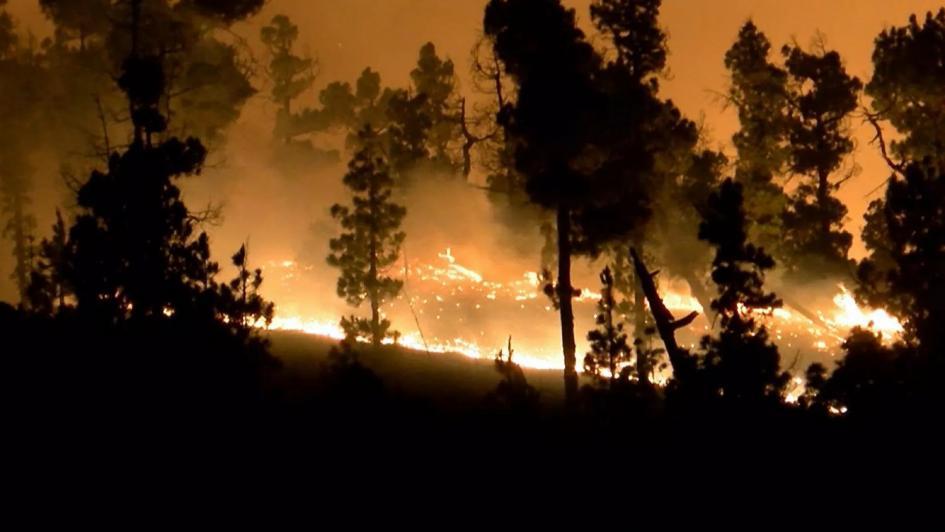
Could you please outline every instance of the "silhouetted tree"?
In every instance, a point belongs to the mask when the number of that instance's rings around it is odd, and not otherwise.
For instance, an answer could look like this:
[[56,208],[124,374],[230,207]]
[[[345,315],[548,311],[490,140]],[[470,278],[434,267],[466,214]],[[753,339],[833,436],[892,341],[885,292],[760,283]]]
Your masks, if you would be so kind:
[[713,264],[712,278],[718,286],[719,294],[711,305],[720,318],[721,330],[718,337],[705,337],[702,341],[703,354],[700,370],[708,394],[736,404],[755,405],[779,401],[788,379],[787,375],[780,372],[778,347],[770,342],[766,328],[756,324],[753,313],[778,307],[781,303],[775,295],[764,291],[764,272],[774,267],[774,261],[764,250],[748,242],[747,217],[743,204],[742,185],[728,178],[709,199],[704,220],[700,225],[699,236],[717,248]]
[[[570,398],[576,390],[576,374],[572,371],[574,347],[571,272],[571,256],[579,254],[597,256],[606,244],[629,239],[636,244],[642,242],[652,210],[650,201],[661,182],[676,173],[673,154],[678,147],[695,144],[695,128],[671,103],[656,98],[656,71],[643,72],[643,68],[660,68],[661,60],[644,59],[645,41],[640,49],[618,54],[617,60],[605,64],[575,25],[574,13],[556,2],[494,1],[487,7],[484,27],[500,60],[517,86],[517,102],[507,104],[498,116],[514,149],[516,168],[525,177],[525,188],[532,202],[555,213],[557,249],[557,283],[551,288],[561,316],[566,385]],[[651,17],[612,19],[606,13],[598,22],[610,24],[609,33],[625,34],[620,25],[654,22]],[[628,47],[632,39],[613,43],[619,47]],[[638,316],[644,316],[641,295]],[[662,48],[645,53],[666,53]],[[650,373],[645,368],[638,371],[644,376]]]
[[292,102],[311,87],[315,80],[314,63],[311,58],[295,55],[294,47],[299,35],[297,26],[285,15],[275,15],[268,25],[263,27],[260,32],[260,37],[263,43],[268,49],[271,58],[266,72],[272,82],[271,97],[280,107],[277,119],[276,136],[288,143],[292,138],[288,131],[292,117]]
[[783,254],[788,272],[797,275],[845,275],[851,271],[847,254],[852,244],[852,235],[843,229],[847,208],[835,196],[836,189],[853,174],[838,178],[832,178],[854,146],[848,123],[850,114],[855,110],[862,84],[857,78],[847,74],[837,52],[822,50],[811,54],[795,46],[786,46],[783,51],[790,80],[790,117],[789,122],[790,154],[789,165],[792,172],[803,178],[791,196],[784,218]]
[[[667,53],[665,32],[659,25],[660,0],[602,0],[591,4],[592,19],[599,31],[611,38],[611,45],[616,49],[616,58],[606,65],[599,82],[610,101],[610,114],[598,120],[602,126],[600,144],[609,148],[600,168],[600,176],[605,177],[613,202],[605,207],[599,206],[592,211],[593,240],[610,239],[624,243],[613,248],[612,262],[625,261],[628,253],[626,240],[644,256],[655,235],[653,223],[661,218],[674,216],[669,209],[660,209],[655,201],[664,191],[677,187],[687,170],[699,136],[695,125],[684,117],[671,100],[661,100],[658,95],[660,75],[664,72]],[[647,384],[651,373],[647,329],[647,313],[639,279],[635,279],[624,294],[633,299],[634,333],[637,350],[637,373],[642,383]]]
[[601,285],[601,298],[598,303],[595,318],[596,328],[587,333],[587,338],[590,343],[590,350],[584,357],[584,371],[598,379],[604,379],[603,370],[607,370],[610,374],[606,377],[611,387],[618,378],[620,366],[629,360],[631,353],[621,316],[616,313],[617,304],[614,294],[614,278],[609,267],[606,267],[600,275]]
[[428,156],[435,168],[455,171],[460,163],[456,154],[461,141],[460,116],[462,101],[457,92],[457,79],[452,60],[439,58],[434,43],[428,42],[421,47],[416,66],[410,73],[413,89],[421,97],[419,114],[425,116],[429,124],[425,132],[426,143]]
[[[106,172],[94,171],[78,192],[79,212],[68,236],[68,268],[60,274],[75,293],[78,311],[111,324],[127,320],[146,320],[172,316],[183,319],[221,319],[223,315],[214,278],[220,268],[210,260],[209,239],[205,233],[197,234],[198,217],[187,209],[176,182],[181,177],[199,174],[207,151],[197,138],[155,140],[167,127],[167,119],[160,111],[166,80],[160,58],[140,52],[127,57],[117,83],[127,97],[133,128],[132,144],[124,151],[110,155]],[[132,41],[141,29],[137,2],[132,2],[130,14]]]
[[[813,407],[823,413],[846,414],[856,419],[878,420],[881,416],[900,415],[909,404],[908,397],[919,390],[909,390],[909,383],[906,379],[908,367],[905,363],[909,356],[901,347],[886,347],[878,336],[867,330],[855,328],[842,345],[845,354],[827,380],[820,381],[821,371],[812,365],[808,372],[808,386],[815,388],[817,394],[811,402]],[[811,379],[812,370],[817,377]]]
[[627,70],[630,76],[638,82],[656,83],[655,75],[663,71],[667,57],[665,32],[659,27],[658,20],[661,0],[596,0],[590,7],[591,17],[596,27],[609,36],[617,54],[617,63]]
[[341,270],[337,286],[338,295],[357,308],[367,299],[371,307],[371,319],[353,317],[343,319],[342,324],[348,334],[355,337],[367,336],[376,347],[389,335],[390,321],[381,317],[381,306],[399,293],[403,282],[387,275],[386,271],[397,262],[405,234],[399,229],[407,210],[392,200],[394,182],[387,162],[380,148],[377,134],[368,127],[361,132],[362,147],[350,162],[343,182],[352,194],[352,204],[348,206],[335,204],[330,211],[342,228],[341,235],[330,240],[331,253],[328,258],[329,264]]
[[534,415],[537,409],[539,401],[539,391],[529,384],[521,366],[513,361],[514,351],[512,347],[511,335],[508,340],[507,356],[501,348],[494,357],[494,368],[501,375],[501,379],[494,390],[487,395],[486,400],[491,406],[520,415]]
[[928,355],[939,357],[945,352],[945,337],[941,325],[945,319],[945,214],[942,209],[945,199],[945,173],[931,165],[912,164],[906,169],[903,177],[890,180],[882,202],[875,204],[873,228],[880,223],[883,231],[882,247],[870,249],[872,255],[860,263],[859,270],[861,285],[860,294],[873,304],[885,308],[902,319],[906,330],[906,339],[916,344]]
[[592,77],[600,68],[600,59],[577,27],[573,10],[567,10],[556,0],[527,1],[517,0],[493,0],[485,7],[484,32],[493,39],[495,53],[517,85],[519,99],[500,110],[499,120],[514,144],[516,167],[526,178],[526,189],[532,201],[555,212],[557,239],[557,283],[553,290],[560,313],[566,394],[570,401],[576,399],[577,381],[572,299],[576,293],[571,280],[571,261],[574,250],[574,217],[577,210],[588,205],[591,192],[587,168],[578,164],[584,154],[589,155],[590,113],[588,107],[595,98]]
[[884,29],[876,39],[873,57],[874,73],[866,88],[866,92],[872,99],[872,113],[875,118],[888,120],[903,137],[892,142],[889,156],[898,159],[898,163],[919,162],[930,156],[939,167],[945,167],[945,130],[941,125],[945,120],[945,109],[942,104],[945,93],[945,64],[942,59],[945,42],[945,7],[934,14],[929,12],[921,24],[915,15],[911,16],[908,25]]
[[[86,131],[100,129],[100,113],[109,118],[118,118],[120,98],[111,99],[103,88],[122,71],[122,64],[128,56],[136,53],[158,58],[165,78],[161,103],[162,114],[174,117],[175,128],[184,133],[200,135],[207,143],[216,140],[227,126],[235,122],[243,105],[255,92],[249,81],[250,69],[243,59],[238,44],[227,41],[226,29],[232,24],[253,14],[262,4],[261,0],[231,2],[187,0],[177,2],[158,0],[141,2],[122,0],[81,0],[75,1],[43,0],[44,12],[56,26],[56,41],[50,49],[57,64],[54,74],[62,74],[63,89],[71,87],[91,96],[83,99],[78,106],[91,121],[77,124]],[[141,30],[134,38],[128,30],[134,17]],[[66,77],[66,73],[79,75],[75,81]],[[77,38],[80,44],[74,51],[72,44]]]
[[257,13],[265,4],[266,0],[185,0],[181,3],[185,5],[192,4],[200,14],[209,17],[215,18],[226,23],[231,23],[245,19]]
[[771,43],[750,19],[742,27],[735,42],[725,55],[725,65],[732,80],[725,99],[737,110],[740,128],[732,138],[737,154],[735,162],[735,179],[744,186],[745,206],[750,222],[750,239],[776,252],[781,236],[781,218],[788,199],[776,180],[785,169],[789,154],[787,143],[787,106],[788,100],[787,73],[769,60]]
[[461,122],[463,113],[462,100],[458,95],[456,78],[452,61],[438,57],[433,43],[426,43],[420,50],[416,67],[410,73],[412,83],[409,89],[383,87],[378,73],[366,67],[353,87],[348,82],[331,82],[318,94],[319,106],[299,110],[291,116],[287,135],[294,136],[322,134],[340,130],[346,133],[346,147],[353,151],[362,148],[360,133],[365,127],[371,127],[376,133],[385,150],[392,175],[399,185],[406,185],[411,171],[420,168],[449,173],[458,173],[463,141]]
[[274,315],[274,304],[265,300],[259,292],[263,279],[261,269],[249,270],[247,246],[243,245],[232,258],[232,263],[237,269],[237,276],[228,283],[221,286],[220,290],[222,301],[223,312],[227,324],[233,331],[236,336],[248,340],[257,326],[270,326]]
[[47,315],[53,314],[55,310],[63,310],[66,306],[66,298],[72,296],[74,292],[68,280],[73,277],[70,272],[72,251],[68,239],[68,228],[59,209],[56,209],[56,221],[52,228],[52,235],[41,242],[37,259],[34,263],[30,277],[29,296],[31,310]]
[[111,0],[39,0],[40,7],[45,15],[52,20],[56,28],[56,40],[62,42],[77,40],[80,51],[85,51],[90,38],[102,35],[108,31],[111,23],[108,16],[112,6]]

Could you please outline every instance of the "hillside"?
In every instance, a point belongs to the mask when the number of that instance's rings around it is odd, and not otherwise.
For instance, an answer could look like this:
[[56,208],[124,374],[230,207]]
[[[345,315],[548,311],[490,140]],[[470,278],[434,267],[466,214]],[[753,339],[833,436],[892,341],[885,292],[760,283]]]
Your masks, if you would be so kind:
[[[367,346],[361,346],[358,359],[382,380],[387,390],[398,396],[422,401],[438,405],[472,406],[481,402],[488,393],[494,390],[500,379],[491,360],[473,359],[459,354],[445,353],[428,353],[395,346],[385,346],[376,351]],[[273,372],[270,383],[273,390],[283,394],[288,399],[302,400],[320,387],[319,378],[325,374],[330,349],[338,342],[329,338],[294,332],[274,331],[270,333],[272,354],[281,362],[281,368]],[[526,369],[525,373],[530,384],[540,391],[542,404],[546,406],[559,404],[563,398],[561,371]]]

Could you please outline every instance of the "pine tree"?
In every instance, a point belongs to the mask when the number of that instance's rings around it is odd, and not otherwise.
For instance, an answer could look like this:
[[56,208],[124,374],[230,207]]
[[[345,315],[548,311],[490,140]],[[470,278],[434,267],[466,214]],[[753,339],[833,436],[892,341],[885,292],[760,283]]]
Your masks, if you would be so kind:
[[342,228],[341,234],[330,241],[331,254],[327,257],[329,264],[340,269],[341,274],[337,284],[337,293],[351,305],[358,308],[365,300],[369,302],[371,309],[370,320],[353,316],[341,320],[348,336],[364,336],[370,338],[374,346],[379,346],[384,338],[391,335],[389,320],[381,317],[381,306],[398,295],[403,282],[386,274],[397,261],[406,234],[399,230],[407,210],[392,200],[394,182],[387,162],[379,146],[378,134],[366,127],[361,134],[362,149],[358,150],[348,166],[348,171],[343,181],[353,197],[350,205],[335,204],[330,211]]
[[591,75],[600,69],[601,60],[576,25],[574,12],[565,8],[556,0],[527,1],[521,0],[491,0],[485,9],[484,30],[494,43],[495,53],[517,85],[518,97],[516,103],[506,105],[499,113],[499,120],[514,145],[517,170],[525,176],[527,192],[531,201],[554,213],[557,245],[557,265],[556,284],[551,288],[560,317],[564,363],[565,396],[573,404],[577,397],[576,349],[572,300],[576,292],[571,281],[571,264],[574,251],[575,215],[589,204],[590,189],[586,169],[577,164],[588,145],[591,110],[588,105],[596,96]]
[[659,12],[662,0],[598,0],[590,6],[591,17],[597,28],[609,36],[617,54],[617,63],[624,67],[636,81],[656,85],[656,75],[664,70],[667,56],[665,32],[658,25]]
[[725,98],[737,111],[740,127],[732,139],[737,152],[735,163],[735,179],[743,185],[751,239],[777,253],[782,231],[782,214],[788,201],[777,179],[783,174],[788,158],[787,135],[787,73],[769,60],[771,43],[750,19],[742,27],[735,42],[725,55],[725,65],[732,81]]
[[934,13],[928,12],[922,24],[914,14],[906,26],[888,28],[877,35],[873,56],[874,73],[866,88],[866,94],[872,98],[872,114],[876,119],[889,121],[903,137],[891,143],[891,157],[902,165],[912,162],[921,162],[928,156],[940,167],[945,167],[945,129],[941,125],[945,120],[945,62],[941,61],[945,53],[945,7]]
[[[598,256],[612,242],[631,240],[635,245],[645,238],[657,184],[675,173],[672,155],[678,146],[695,144],[695,127],[670,103],[657,98],[656,71],[643,68],[658,68],[661,62],[645,60],[640,50],[619,54],[617,59],[606,64],[576,25],[574,10],[565,9],[559,1],[494,0],[486,7],[485,32],[494,44],[495,54],[516,86],[517,101],[507,104],[497,115],[513,148],[516,169],[523,177],[530,202],[554,214],[557,249],[557,279],[550,288],[560,315],[565,366],[566,395],[573,399],[577,393],[574,348],[571,265],[574,255]],[[618,27],[636,19],[599,20]],[[646,54],[666,53],[645,46]],[[643,15],[639,23],[655,22],[653,18]],[[632,40],[613,43],[626,48]],[[650,374],[644,367],[640,375]]]
[[244,243],[232,257],[232,263],[237,269],[237,276],[228,283],[221,286],[220,290],[222,302],[221,306],[228,325],[236,336],[245,340],[250,338],[255,327],[261,325],[269,327],[274,316],[274,304],[265,300],[259,292],[263,282],[262,269],[251,270],[248,265],[248,252],[247,247]]
[[271,92],[272,100],[280,106],[277,121],[276,135],[287,143],[291,141],[292,102],[312,86],[315,78],[314,63],[311,58],[296,55],[294,50],[299,34],[298,28],[286,15],[275,15],[268,25],[263,27],[260,32],[260,38],[268,50],[271,58],[268,66],[267,73],[273,85]]
[[619,377],[620,367],[630,359],[631,349],[627,341],[627,335],[624,331],[624,325],[617,309],[617,303],[614,293],[614,277],[609,267],[606,267],[600,275],[601,285],[601,298],[598,303],[598,308],[595,318],[596,328],[587,334],[587,339],[590,343],[591,351],[586,354],[584,360],[584,371],[598,379],[604,379],[603,370],[607,370],[609,374],[607,378],[610,388]]
[[791,109],[789,122],[790,154],[789,166],[792,172],[803,177],[790,199],[784,217],[783,255],[788,272],[797,275],[849,275],[851,268],[847,255],[852,243],[852,235],[843,228],[847,210],[834,194],[849,176],[837,178],[833,176],[855,145],[849,127],[849,116],[855,111],[862,82],[846,73],[838,52],[822,50],[816,53],[809,53],[795,46],[786,46],[783,51],[790,80]]
[[59,209],[56,209],[56,221],[52,228],[52,237],[43,239],[39,247],[39,255],[30,276],[29,297],[31,310],[46,315],[51,315],[57,310],[63,310],[66,306],[66,300],[72,296],[74,292],[69,283],[72,253],[68,239],[68,228]]
[[86,51],[91,38],[104,35],[109,29],[110,22],[107,15],[112,7],[110,0],[39,0],[40,7],[45,15],[53,21],[56,27],[56,39],[60,42],[78,41],[78,47],[80,51]]
[[416,67],[410,72],[414,92],[422,98],[421,114],[425,116],[429,125],[425,132],[427,151],[433,167],[453,172],[459,169],[455,154],[461,135],[459,116],[461,102],[457,92],[457,78],[452,60],[439,58],[434,43],[428,42],[420,48]]
[[883,245],[859,265],[860,292],[869,302],[887,309],[904,320],[907,340],[920,346],[924,352],[940,357],[945,347],[945,338],[941,325],[945,319],[945,215],[941,206],[945,203],[945,172],[932,165],[912,164],[907,168],[903,177],[894,179],[889,182],[883,201],[875,206],[873,228],[881,223],[884,234]]
[[[889,218],[902,214],[904,198],[911,194],[919,194],[926,185],[919,185],[905,193],[906,169],[912,165],[912,182],[932,184],[928,177],[916,177],[928,171],[922,168],[929,163],[945,169],[945,137],[940,126],[943,119],[942,103],[945,99],[945,66],[940,59],[945,48],[945,8],[934,14],[928,12],[922,25],[914,15],[907,26],[888,28],[877,37],[873,55],[874,73],[865,91],[873,100],[870,118],[876,128],[879,147],[891,168],[890,187],[894,181],[898,206],[888,206],[889,195],[871,202],[866,214],[862,240],[871,254],[859,268],[860,286],[857,294],[875,306],[882,307],[901,296],[891,282],[899,263],[903,236],[897,236],[900,242],[895,242],[889,226]],[[887,147],[880,120],[887,120],[902,135]],[[922,224],[935,223],[930,220],[921,220]]]
[[709,199],[703,222],[700,226],[699,236],[717,248],[713,264],[712,278],[718,287],[718,296],[711,305],[720,318],[721,330],[718,337],[705,337],[702,341],[703,356],[700,369],[706,391],[713,397],[723,397],[727,401],[752,405],[757,405],[779,400],[789,378],[780,372],[778,347],[770,342],[766,328],[756,324],[753,313],[779,307],[781,303],[775,294],[764,292],[764,272],[774,267],[774,261],[764,250],[748,242],[747,216],[743,206],[743,186],[728,178]]
[[[210,260],[209,240],[205,233],[196,234],[197,217],[187,209],[176,182],[182,177],[199,174],[207,151],[197,138],[156,140],[167,128],[167,119],[160,110],[166,79],[160,57],[133,52],[124,62],[118,85],[126,96],[133,125],[132,142],[125,151],[111,154],[106,172],[95,170],[78,192],[79,212],[69,232],[68,268],[60,274],[74,291],[78,310],[109,324],[126,320],[151,320],[170,315],[181,317],[216,317],[213,278],[220,268]],[[140,0],[131,2],[129,17],[132,42],[136,42],[140,27]]]

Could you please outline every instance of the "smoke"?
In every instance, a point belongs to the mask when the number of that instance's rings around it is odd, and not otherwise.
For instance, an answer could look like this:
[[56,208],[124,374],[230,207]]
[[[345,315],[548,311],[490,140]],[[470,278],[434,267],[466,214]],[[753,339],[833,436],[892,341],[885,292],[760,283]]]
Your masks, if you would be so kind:
[[[214,147],[203,175],[185,179],[182,187],[189,206],[196,211],[215,204],[222,207],[222,219],[204,227],[211,236],[214,256],[224,267],[242,243],[249,243],[250,264],[264,268],[263,293],[277,303],[277,314],[331,322],[352,311],[334,294],[337,271],[327,265],[328,241],[339,229],[329,214],[330,206],[347,198],[341,183],[347,157],[341,133],[313,139],[319,147],[339,149],[338,163],[307,164],[278,158],[271,142],[276,107],[267,100],[268,83],[261,74],[266,59],[257,40],[259,28],[278,12],[288,14],[300,27],[301,49],[318,58],[319,76],[313,89],[299,99],[302,106],[314,105],[318,91],[333,80],[353,81],[367,65],[379,71],[386,86],[406,86],[420,46],[429,40],[456,62],[465,95],[474,98],[466,72],[469,52],[477,38],[485,0],[446,2],[442,0],[272,0],[256,18],[233,29],[245,38],[257,64],[257,95],[244,107],[240,118],[226,133],[225,142]],[[517,350],[560,362],[558,317],[529,274],[538,271],[542,239],[537,224],[509,224],[507,212],[471,183],[483,183],[480,175],[467,182],[452,176],[417,174],[398,199],[407,205],[405,266],[409,266],[405,295],[385,309],[401,332],[422,334],[427,341],[462,338],[488,349],[500,347],[511,334]],[[734,129],[734,116],[719,109],[708,90],[724,87],[723,55],[745,18],[751,13],[777,44],[785,41],[795,32],[806,34],[819,24],[861,78],[868,79],[871,41],[886,22],[902,23],[910,12],[925,9],[925,5],[896,6],[882,0],[872,0],[857,9],[864,19],[854,26],[829,13],[850,8],[811,1],[794,4],[793,10],[805,16],[783,17],[784,5],[747,6],[743,1],[731,0],[728,7],[666,3],[663,20],[670,32],[672,78],[663,83],[664,90],[691,118],[703,111],[722,145]],[[69,207],[73,201],[59,174],[59,162],[50,157],[34,153],[33,210],[41,236],[47,234],[57,206]],[[862,197],[887,176],[868,143],[868,131],[862,128],[857,158],[864,172],[840,194],[851,206],[850,232],[859,235],[859,216],[869,198]],[[8,5],[24,33],[28,29],[41,38],[49,34],[49,25],[41,16],[34,0],[12,0]],[[832,280],[782,295],[813,308],[829,308],[838,281]],[[597,291],[597,273],[604,264],[580,259],[575,264],[575,286]],[[584,298],[576,304],[576,335],[580,341],[593,322],[594,299]],[[12,265],[6,241],[0,255],[0,299],[13,300],[16,293],[6,275]],[[688,286],[664,273],[662,288],[687,295]],[[689,341],[694,344],[710,324],[699,320]],[[586,26],[587,0],[572,2]]]

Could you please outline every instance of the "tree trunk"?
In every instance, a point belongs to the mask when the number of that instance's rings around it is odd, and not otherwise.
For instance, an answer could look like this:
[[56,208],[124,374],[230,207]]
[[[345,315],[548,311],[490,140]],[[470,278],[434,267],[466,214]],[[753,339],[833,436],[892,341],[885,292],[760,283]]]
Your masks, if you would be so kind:
[[[650,386],[650,366],[648,356],[644,349],[646,339],[645,335],[646,321],[646,316],[645,297],[643,289],[643,281],[639,275],[635,275],[634,298],[634,333],[636,353],[636,367],[639,381],[642,386]],[[634,240],[634,247],[642,253],[643,245],[642,238],[636,237]]]
[[378,282],[378,261],[377,222],[379,206],[377,185],[375,179],[370,183],[369,197],[371,216],[369,255],[368,290],[371,307],[371,321],[372,343],[374,347],[379,347],[382,342],[382,333],[380,328]]
[[830,220],[827,214],[828,210],[828,203],[830,196],[829,171],[821,168],[818,172],[818,185],[817,198],[821,219],[821,231],[823,231],[821,238],[827,239],[832,229]]
[[675,337],[675,330],[688,326],[699,314],[694,311],[677,321],[665,305],[657,292],[653,278],[656,274],[649,271],[635,249],[631,248],[631,256],[638,278],[641,282],[643,291],[646,297],[660,336],[663,341],[674,372],[674,378],[678,380],[684,380],[692,367],[691,355],[685,350],[679,347]]
[[571,248],[570,235],[571,231],[570,208],[566,205],[559,205],[557,212],[558,253],[558,286],[559,306],[564,364],[564,374],[565,400],[568,405],[573,405],[576,401],[578,384],[576,370],[576,346],[574,332],[574,321],[572,301],[573,293],[571,278]]

